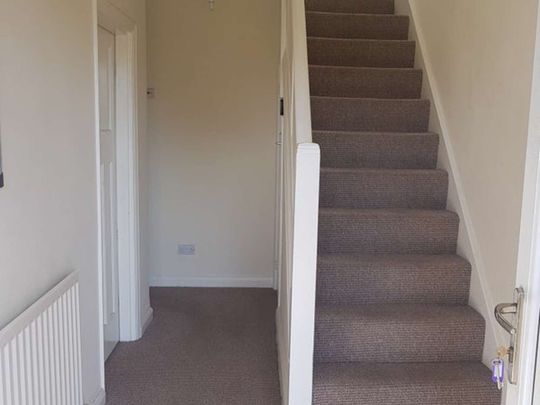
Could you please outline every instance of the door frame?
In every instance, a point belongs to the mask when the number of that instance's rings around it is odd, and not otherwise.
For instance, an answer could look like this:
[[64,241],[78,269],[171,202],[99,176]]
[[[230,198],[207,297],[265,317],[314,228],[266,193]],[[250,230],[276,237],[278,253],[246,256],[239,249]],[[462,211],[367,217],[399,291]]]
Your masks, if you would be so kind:
[[[525,163],[522,206],[516,281],[516,287],[523,287],[525,292],[523,310],[521,330],[521,345],[518,369],[518,385],[507,384],[506,393],[506,405],[533,405],[533,395],[537,368],[540,304],[540,8],[537,14],[537,21],[531,89],[528,134]],[[540,405],[540,392],[535,392],[534,405]],[[540,388],[536,380],[536,388]]]
[[[137,24],[117,8],[106,0],[97,0],[96,4],[94,43],[94,54],[96,126],[96,151],[98,206],[98,276],[100,332],[103,336],[103,277],[101,239],[102,232],[101,227],[100,155],[98,83],[97,34],[99,25],[115,34],[116,60],[116,135],[118,222],[118,253],[120,341],[132,341],[141,338],[143,328],[140,311],[140,293],[141,289],[139,219],[139,172],[137,79]],[[100,361],[104,364],[103,342],[101,342]],[[104,386],[104,370],[102,370],[102,382]]]

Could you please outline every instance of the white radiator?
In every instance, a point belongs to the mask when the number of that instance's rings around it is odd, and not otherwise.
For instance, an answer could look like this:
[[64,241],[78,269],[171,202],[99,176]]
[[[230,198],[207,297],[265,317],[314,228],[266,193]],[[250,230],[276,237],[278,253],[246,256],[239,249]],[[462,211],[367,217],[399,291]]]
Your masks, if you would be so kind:
[[18,317],[0,331],[0,405],[82,405],[80,339],[79,296],[78,273],[72,273],[38,300]]

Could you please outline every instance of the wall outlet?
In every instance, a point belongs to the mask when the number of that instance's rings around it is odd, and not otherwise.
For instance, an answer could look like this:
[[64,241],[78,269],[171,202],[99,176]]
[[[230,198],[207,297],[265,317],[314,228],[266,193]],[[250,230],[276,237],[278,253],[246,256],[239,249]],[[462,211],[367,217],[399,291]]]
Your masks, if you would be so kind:
[[195,255],[196,253],[196,248],[195,244],[179,244],[177,248],[177,253],[180,255]]

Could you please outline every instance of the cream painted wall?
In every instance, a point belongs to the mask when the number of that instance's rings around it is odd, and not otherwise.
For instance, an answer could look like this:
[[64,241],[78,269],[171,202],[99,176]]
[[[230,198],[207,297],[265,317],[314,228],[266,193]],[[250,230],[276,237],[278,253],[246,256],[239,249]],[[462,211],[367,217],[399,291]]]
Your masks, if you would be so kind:
[[[75,268],[80,271],[84,398],[87,403],[93,401],[102,388],[99,348],[100,343],[98,307],[97,205],[96,184],[94,61],[95,3],[91,0],[24,0],[26,1],[0,1],[0,136],[2,144],[2,161],[6,183],[0,193],[0,329]],[[140,21],[139,44],[141,55],[139,65],[142,75],[140,93],[144,93],[145,73],[144,0],[115,0],[125,12]],[[141,105],[140,136],[144,140],[145,117],[144,96]]]
[[[510,3],[500,0],[411,0],[416,27],[422,39],[424,56],[431,69],[432,86],[435,90],[447,148],[442,144],[440,160],[443,167],[449,166],[447,152],[455,164],[454,179],[457,183],[457,190],[451,182],[448,207],[462,213],[460,235],[461,253],[469,257],[476,255],[476,266],[472,282],[471,303],[480,309],[481,301],[485,300],[486,310],[481,310],[486,318],[492,318],[492,307],[497,303],[511,300],[516,274],[526,146],[537,13],[537,0],[527,0]],[[488,330],[486,358],[494,354],[493,332],[499,336],[499,344],[504,336],[497,325]],[[431,123],[433,130],[441,130],[434,118]]]
[[74,269],[80,270],[84,393],[87,400],[99,390],[100,382],[97,283],[97,218],[94,95],[94,61],[93,45],[94,21],[92,1],[52,0],[0,1],[0,114],[2,156],[6,185],[0,192],[0,271],[3,279],[0,285],[0,326],[4,325]]
[[[149,100],[149,265],[152,283],[156,285],[271,285],[273,271],[274,163],[277,111],[280,30],[280,2],[273,0],[216,0],[215,11],[210,11],[206,0],[153,0],[148,2],[149,86],[155,88],[155,98]],[[178,243],[196,243],[196,256],[179,256],[176,251]]]

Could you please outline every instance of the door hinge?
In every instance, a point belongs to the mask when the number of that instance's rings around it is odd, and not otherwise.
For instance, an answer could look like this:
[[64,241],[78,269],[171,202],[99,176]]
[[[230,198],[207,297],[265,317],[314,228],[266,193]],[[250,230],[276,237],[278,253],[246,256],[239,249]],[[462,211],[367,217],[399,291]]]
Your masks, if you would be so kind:
[[284,101],[283,97],[281,97],[279,103],[279,110],[280,112],[279,111],[280,116],[284,116]]

